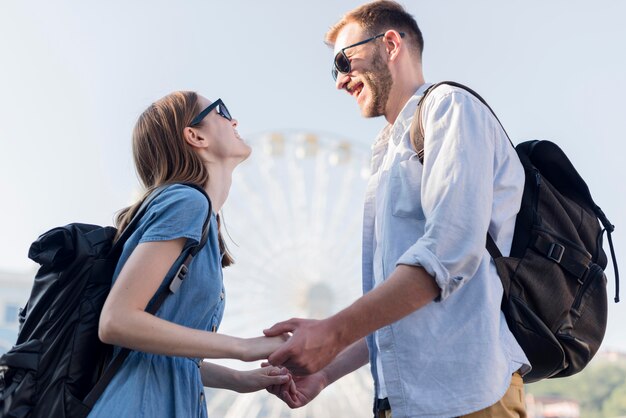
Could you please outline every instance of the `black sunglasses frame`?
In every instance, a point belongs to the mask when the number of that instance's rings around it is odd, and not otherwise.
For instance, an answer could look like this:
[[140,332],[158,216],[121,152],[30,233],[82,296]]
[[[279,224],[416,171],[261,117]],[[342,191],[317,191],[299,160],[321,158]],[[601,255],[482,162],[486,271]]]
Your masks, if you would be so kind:
[[[351,71],[351,63],[349,59],[345,53],[345,50],[370,42],[381,37],[385,36],[385,32],[364,40],[358,42],[354,44],[347,46],[343,48],[336,54],[333,62],[333,66],[331,70],[332,75],[335,82],[339,73],[346,74]],[[338,62],[342,56],[347,64],[343,69],[339,68]],[[401,38],[404,38],[405,34],[404,32],[399,32]]]
[[226,106],[221,99],[218,99],[212,103],[198,114],[191,122],[189,126],[191,127],[199,124],[213,109],[217,107],[217,113],[221,116],[230,121],[232,120],[232,117],[228,110]]

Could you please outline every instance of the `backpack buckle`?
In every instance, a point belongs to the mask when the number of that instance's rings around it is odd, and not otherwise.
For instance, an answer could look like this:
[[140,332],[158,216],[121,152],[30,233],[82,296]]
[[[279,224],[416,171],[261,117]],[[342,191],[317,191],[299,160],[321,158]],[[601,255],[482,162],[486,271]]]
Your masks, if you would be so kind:
[[169,288],[172,293],[176,293],[176,292],[182,283],[182,282],[185,278],[188,271],[187,265],[183,264],[181,266],[176,273],[169,286]]
[[546,255],[546,257],[556,262],[556,263],[560,263],[564,252],[566,248],[562,245],[558,243],[552,243]]
[[8,371],[9,368],[7,366],[3,365],[1,365],[0,368],[0,387],[4,387],[3,388],[7,386],[5,380],[5,375]]

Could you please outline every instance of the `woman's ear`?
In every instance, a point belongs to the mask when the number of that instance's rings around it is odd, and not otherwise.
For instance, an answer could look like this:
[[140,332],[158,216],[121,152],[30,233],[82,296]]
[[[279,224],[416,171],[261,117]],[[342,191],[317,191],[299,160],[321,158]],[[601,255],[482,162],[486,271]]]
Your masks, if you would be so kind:
[[183,136],[186,142],[191,146],[197,148],[204,148],[208,142],[206,140],[197,129],[190,127],[185,127],[183,131]]

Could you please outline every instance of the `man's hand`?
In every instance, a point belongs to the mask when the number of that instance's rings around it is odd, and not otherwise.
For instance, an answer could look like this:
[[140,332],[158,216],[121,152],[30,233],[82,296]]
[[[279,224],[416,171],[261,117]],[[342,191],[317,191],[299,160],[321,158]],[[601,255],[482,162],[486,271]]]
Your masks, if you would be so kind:
[[339,331],[332,326],[329,320],[316,320],[295,318],[287,321],[281,322],[264,331],[265,335],[269,337],[281,335],[287,332],[292,332],[292,337],[268,357],[269,363],[275,366],[283,366],[288,368],[293,375],[307,375],[315,373],[330,363],[347,345],[341,342],[339,336]]
[[[315,398],[328,384],[325,374],[321,371],[314,374],[305,376],[294,376],[286,383],[279,385],[273,385],[266,388],[268,392],[273,394],[283,401],[292,409],[299,408],[307,404]],[[266,367],[270,366],[269,363],[263,363],[262,366]]]
[[350,345],[377,330],[401,319],[431,302],[440,294],[440,290],[434,278],[421,267],[403,265],[399,265],[384,283],[356,300],[353,304],[324,320],[291,319],[277,324],[264,332],[266,336],[277,336],[283,333],[292,332],[292,337],[267,358],[271,365],[287,367],[293,375],[306,375],[315,373],[325,367],[342,351]]

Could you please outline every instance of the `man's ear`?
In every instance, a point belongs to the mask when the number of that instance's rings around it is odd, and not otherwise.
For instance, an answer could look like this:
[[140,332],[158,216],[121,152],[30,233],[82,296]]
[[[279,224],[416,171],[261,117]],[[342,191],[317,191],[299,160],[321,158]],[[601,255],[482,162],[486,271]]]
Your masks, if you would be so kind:
[[190,145],[195,148],[202,148],[206,146],[206,140],[200,133],[197,129],[190,127],[185,127],[183,131],[183,136],[185,141]]
[[403,46],[402,38],[399,32],[395,30],[388,30],[385,34],[383,39],[386,50],[390,61],[395,60],[400,50]]

